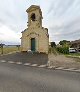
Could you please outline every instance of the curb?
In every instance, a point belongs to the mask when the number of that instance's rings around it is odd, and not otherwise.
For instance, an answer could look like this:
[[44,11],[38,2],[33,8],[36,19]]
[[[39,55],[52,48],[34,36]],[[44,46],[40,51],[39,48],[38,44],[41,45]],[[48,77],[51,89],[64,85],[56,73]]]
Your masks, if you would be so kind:
[[80,58],[80,56],[77,56],[67,55],[69,57],[76,58]]
[[28,63],[16,62],[12,61],[0,60],[0,63],[6,63],[19,65],[29,66],[34,67],[43,68],[56,70],[60,70],[67,71],[76,72],[80,73],[80,69],[76,68],[71,68],[63,67],[51,66],[47,66],[47,64],[43,65],[34,64]]

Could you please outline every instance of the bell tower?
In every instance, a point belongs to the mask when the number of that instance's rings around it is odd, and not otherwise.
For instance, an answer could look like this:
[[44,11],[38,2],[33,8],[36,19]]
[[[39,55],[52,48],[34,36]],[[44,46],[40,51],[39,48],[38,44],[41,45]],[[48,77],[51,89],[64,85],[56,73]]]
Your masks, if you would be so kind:
[[42,21],[43,17],[42,16],[42,12],[39,6],[35,5],[33,5],[29,7],[26,11],[28,14],[28,28],[38,28],[42,27]]

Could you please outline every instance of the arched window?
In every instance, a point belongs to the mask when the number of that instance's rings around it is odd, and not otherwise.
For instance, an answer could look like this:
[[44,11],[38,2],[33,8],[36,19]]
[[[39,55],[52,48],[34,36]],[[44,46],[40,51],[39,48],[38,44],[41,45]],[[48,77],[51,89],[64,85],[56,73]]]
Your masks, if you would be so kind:
[[36,17],[34,12],[31,16],[31,20],[34,21],[35,21]]

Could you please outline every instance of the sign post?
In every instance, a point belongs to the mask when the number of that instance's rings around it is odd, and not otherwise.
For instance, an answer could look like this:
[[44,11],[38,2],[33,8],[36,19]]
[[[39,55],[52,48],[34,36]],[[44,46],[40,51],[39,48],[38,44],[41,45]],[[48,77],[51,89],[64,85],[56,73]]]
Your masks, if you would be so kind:
[[3,54],[3,45],[5,45],[1,43],[0,46],[1,50],[1,54]]
[[16,45],[16,48],[17,46],[19,51],[20,49],[20,45]]

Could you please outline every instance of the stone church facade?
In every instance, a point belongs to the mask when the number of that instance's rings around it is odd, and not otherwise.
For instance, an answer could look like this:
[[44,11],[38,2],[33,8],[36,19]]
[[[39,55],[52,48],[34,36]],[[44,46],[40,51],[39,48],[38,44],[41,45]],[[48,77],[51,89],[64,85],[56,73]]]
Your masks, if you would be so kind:
[[28,14],[28,23],[27,21],[28,25],[27,24],[28,28],[23,31],[22,30],[21,44],[21,50],[24,51],[29,51],[30,50],[35,52],[39,52],[48,53],[49,45],[49,38],[48,29],[43,27],[42,26],[42,21],[43,17],[42,16],[42,12],[39,6],[33,5],[29,7],[26,11]]

